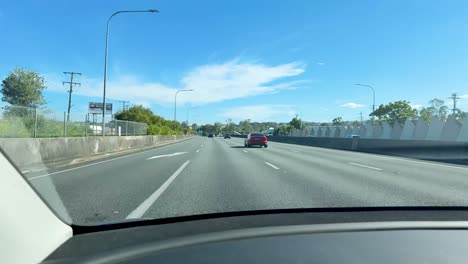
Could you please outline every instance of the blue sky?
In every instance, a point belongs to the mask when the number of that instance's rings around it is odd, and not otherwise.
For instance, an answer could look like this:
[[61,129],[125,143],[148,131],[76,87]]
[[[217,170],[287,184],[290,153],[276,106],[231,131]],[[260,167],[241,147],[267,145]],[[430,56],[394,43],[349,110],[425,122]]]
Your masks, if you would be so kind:
[[85,116],[88,101],[102,101],[102,85],[105,27],[107,19],[113,12],[120,10],[142,10],[156,8],[162,12],[155,14],[124,14],[114,17],[111,23],[109,51],[108,86],[109,101],[114,102],[116,110],[121,107],[117,100],[130,100],[132,104],[143,104],[165,118],[173,119],[173,96],[177,89],[194,89],[194,92],[180,93],[178,97],[178,121],[186,120],[187,108],[191,108],[188,121],[200,123],[219,121],[224,122],[228,117],[236,121],[248,118],[258,121],[288,121],[296,114],[302,114],[305,121],[329,121],[338,115],[347,120],[357,120],[361,111],[368,116],[373,95],[370,90],[353,84],[363,83],[375,86],[377,104],[398,100],[408,100],[416,107],[426,105],[431,98],[447,98],[453,91],[466,98],[459,100],[460,108],[468,112],[468,1],[297,1],[249,1],[245,0],[229,1],[206,0],[192,1],[150,0],[78,1],[45,1],[19,0],[0,3],[0,31],[3,37],[0,43],[0,78],[4,78],[16,66],[40,72],[47,80],[47,107],[58,112],[67,110],[67,88],[60,82],[68,80],[62,71],[74,71],[83,73],[76,80],[82,83],[73,95],[73,112],[78,116]]

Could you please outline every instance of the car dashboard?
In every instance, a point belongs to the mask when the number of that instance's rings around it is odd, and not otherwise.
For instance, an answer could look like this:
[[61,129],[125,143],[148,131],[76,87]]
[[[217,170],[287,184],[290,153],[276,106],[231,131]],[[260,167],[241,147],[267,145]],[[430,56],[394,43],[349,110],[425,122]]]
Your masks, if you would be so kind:
[[464,210],[443,211],[429,210],[408,211],[404,210],[385,210],[383,211],[327,212],[292,213],[245,215],[193,219],[183,218],[123,223],[98,227],[74,227],[76,235],[59,248],[44,261],[48,263],[89,262],[96,263],[292,263],[465,263],[468,256],[466,249],[468,244],[468,226],[467,215]]

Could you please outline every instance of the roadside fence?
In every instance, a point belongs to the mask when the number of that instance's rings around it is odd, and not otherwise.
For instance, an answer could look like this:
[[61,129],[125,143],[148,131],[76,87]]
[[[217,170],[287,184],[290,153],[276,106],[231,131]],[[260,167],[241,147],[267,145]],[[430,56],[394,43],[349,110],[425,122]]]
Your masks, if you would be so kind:
[[[34,138],[55,137],[75,137],[98,136],[102,135],[102,115],[83,113],[71,113],[54,111],[40,107],[30,107],[13,105],[9,105],[0,108],[0,137],[5,138],[26,138],[30,137]],[[144,123],[109,119],[105,125],[104,131],[107,136],[128,136],[147,135],[148,126]]]

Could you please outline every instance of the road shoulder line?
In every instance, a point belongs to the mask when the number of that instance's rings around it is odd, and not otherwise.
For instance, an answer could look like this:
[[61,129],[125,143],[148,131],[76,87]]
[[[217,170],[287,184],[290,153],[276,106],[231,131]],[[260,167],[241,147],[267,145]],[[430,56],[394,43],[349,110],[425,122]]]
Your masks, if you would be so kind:
[[380,168],[373,167],[369,166],[356,163],[353,163],[351,162],[347,164],[349,164],[355,166],[366,168],[375,170],[382,171],[382,169]]
[[[59,170],[45,174],[34,176],[29,177],[25,176],[26,180],[31,180],[38,179],[51,176],[57,174],[75,170],[92,166],[117,160],[131,157],[147,153],[159,148],[168,146],[187,141],[194,138],[192,138],[181,140],[183,141],[170,142],[159,145],[146,148],[131,150],[130,149],[129,154],[124,154],[120,156],[113,158],[101,160],[95,159],[99,161],[93,162],[91,159],[90,163],[84,165],[80,165],[67,169]],[[110,155],[118,155],[123,153],[113,153]],[[101,154],[99,158],[103,158]],[[46,171],[48,170],[43,170]]]

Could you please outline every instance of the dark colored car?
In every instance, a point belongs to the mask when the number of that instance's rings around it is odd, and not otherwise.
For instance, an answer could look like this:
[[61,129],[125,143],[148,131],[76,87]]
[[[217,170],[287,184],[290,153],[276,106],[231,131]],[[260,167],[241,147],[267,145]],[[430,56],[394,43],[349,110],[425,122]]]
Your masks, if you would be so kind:
[[224,139],[231,139],[231,135],[229,134],[224,134]]
[[214,135],[213,134],[209,134],[208,137],[209,138],[214,138]]
[[246,147],[250,147],[254,145],[262,146],[266,148],[268,147],[268,139],[264,134],[260,133],[249,133],[247,137],[244,142],[244,146]]

